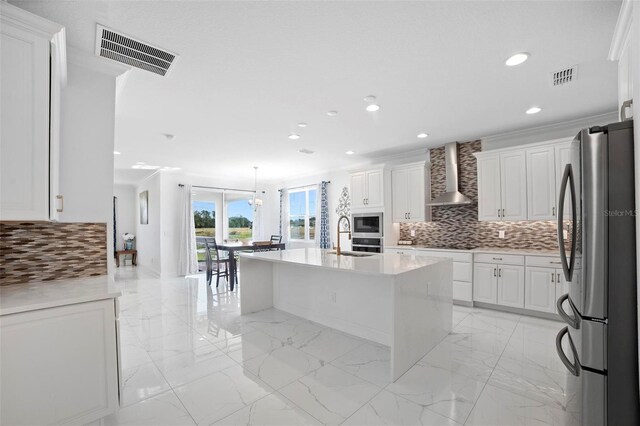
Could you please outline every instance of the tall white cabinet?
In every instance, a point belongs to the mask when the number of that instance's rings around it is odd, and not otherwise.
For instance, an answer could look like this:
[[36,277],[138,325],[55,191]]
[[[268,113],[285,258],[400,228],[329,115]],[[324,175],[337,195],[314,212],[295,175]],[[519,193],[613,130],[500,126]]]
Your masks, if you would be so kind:
[[61,86],[66,79],[65,36],[63,27],[4,2],[0,2],[0,85],[1,97],[0,148],[0,220],[55,220],[63,204],[57,187],[59,132],[59,107]]
[[526,200],[526,164],[524,151],[495,152],[491,151],[476,153],[478,174],[478,221],[518,221],[527,219]]
[[384,208],[384,169],[375,169],[360,172],[352,173],[350,178],[351,194],[351,206],[353,209],[376,208]]
[[[556,220],[559,210],[557,203],[560,188],[565,166],[570,162],[570,147],[571,139],[562,139],[548,145],[540,145],[526,149],[527,199],[528,220]],[[564,208],[564,217],[570,214],[569,202],[567,197]]]
[[394,168],[391,172],[392,184],[393,222],[402,223],[422,222],[431,220],[431,209],[426,206],[426,200],[430,192],[429,179],[427,179],[428,168],[424,162],[419,163],[409,164]]

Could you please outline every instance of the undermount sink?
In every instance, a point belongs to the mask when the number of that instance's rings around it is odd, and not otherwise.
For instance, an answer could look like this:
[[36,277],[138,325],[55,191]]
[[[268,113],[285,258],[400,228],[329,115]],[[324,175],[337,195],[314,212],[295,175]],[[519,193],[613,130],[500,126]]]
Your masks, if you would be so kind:
[[[341,251],[340,256],[361,257],[369,257],[375,255],[376,253],[353,252],[348,251]],[[329,254],[336,254],[338,253],[334,250],[335,251],[329,251]]]

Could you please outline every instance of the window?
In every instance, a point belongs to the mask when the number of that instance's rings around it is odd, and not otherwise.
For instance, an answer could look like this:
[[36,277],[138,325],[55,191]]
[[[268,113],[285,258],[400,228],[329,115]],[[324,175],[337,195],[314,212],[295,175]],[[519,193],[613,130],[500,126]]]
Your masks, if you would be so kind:
[[238,240],[243,242],[247,242],[251,241],[252,237],[254,214],[253,208],[249,203],[253,198],[243,194],[230,194],[225,196],[225,200],[228,224],[228,238],[231,240]]
[[192,201],[192,208],[194,216],[196,236],[200,236],[215,237],[216,219],[215,215],[216,207],[214,202],[202,201]]
[[313,188],[296,189],[289,192],[289,238],[293,240],[306,240],[310,241],[315,239],[316,211],[316,200],[317,190]]

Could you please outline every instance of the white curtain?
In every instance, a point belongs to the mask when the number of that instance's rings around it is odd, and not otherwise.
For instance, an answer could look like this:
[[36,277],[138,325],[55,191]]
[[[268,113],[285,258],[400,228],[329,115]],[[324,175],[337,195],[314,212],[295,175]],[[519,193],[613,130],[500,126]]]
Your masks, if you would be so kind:
[[196,253],[196,247],[195,226],[194,217],[192,209],[192,189],[191,185],[186,184],[181,187],[182,192],[179,217],[180,223],[179,237],[178,274],[182,276],[197,273],[198,267]]
[[288,189],[284,188],[280,190],[280,233],[282,237],[282,243],[289,243],[289,198]]
[[322,201],[322,183],[316,185],[316,208],[314,213],[316,218],[315,227],[314,243],[316,247],[320,247],[321,235],[321,223]]

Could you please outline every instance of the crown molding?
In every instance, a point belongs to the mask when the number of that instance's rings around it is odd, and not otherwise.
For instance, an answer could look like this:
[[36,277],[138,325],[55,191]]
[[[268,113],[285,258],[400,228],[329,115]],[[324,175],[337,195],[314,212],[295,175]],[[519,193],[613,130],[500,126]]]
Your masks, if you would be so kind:
[[618,121],[618,113],[615,111],[602,114],[575,119],[538,127],[520,130],[482,137],[481,139],[483,151],[491,149],[495,149],[526,144],[575,136],[576,132],[583,128],[598,124],[605,124]]
[[18,7],[5,2],[0,2],[0,20],[3,25],[11,25],[19,27],[31,32],[51,39],[58,33],[64,30],[63,26],[27,11]]
[[633,1],[629,0],[623,0],[620,10],[609,52],[608,59],[612,61],[615,61],[620,59],[630,32],[632,23],[632,15]]

